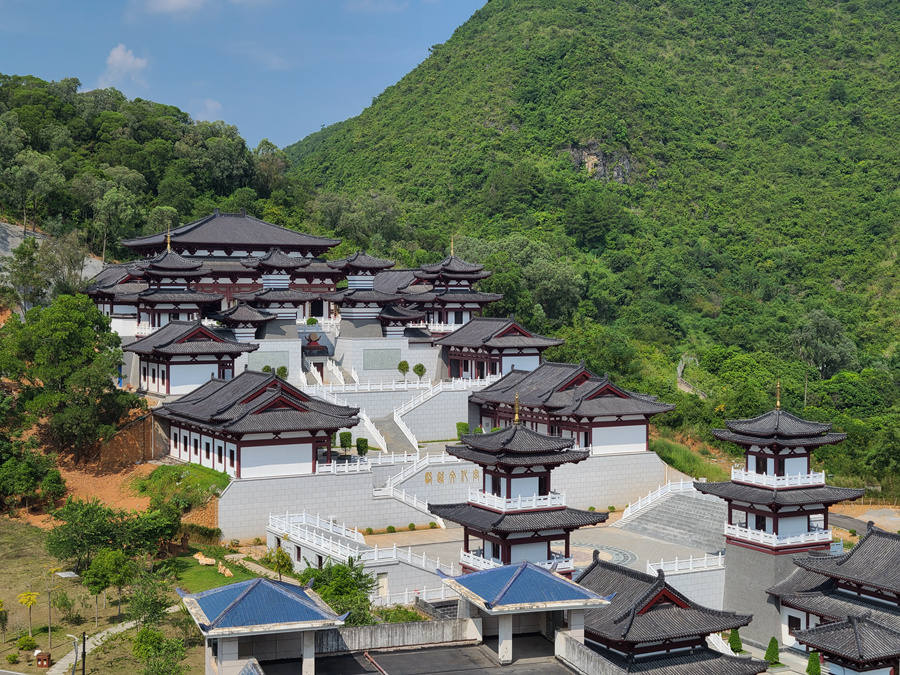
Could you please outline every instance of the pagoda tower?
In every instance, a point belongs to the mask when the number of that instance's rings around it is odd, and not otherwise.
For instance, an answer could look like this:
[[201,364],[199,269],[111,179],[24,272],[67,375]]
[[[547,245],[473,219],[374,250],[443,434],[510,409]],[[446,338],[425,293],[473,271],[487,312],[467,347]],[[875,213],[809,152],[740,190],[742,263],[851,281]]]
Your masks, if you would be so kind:
[[570,535],[573,530],[605,521],[609,514],[572,509],[566,506],[565,496],[551,489],[550,475],[553,468],[565,463],[584,461],[589,455],[589,450],[573,449],[574,440],[541,434],[520,424],[517,413],[513,425],[495,432],[461,436],[461,445],[447,447],[448,453],[479,466],[483,488],[469,490],[467,503],[429,504],[431,513],[464,526],[464,540],[461,562],[464,571],[470,572],[526,561],[546,567],[556,566],[556,572],[570,577],[574,569],[570,548]]
[[814,448],[838,443],[845,439],[846,434],[831,432],[831,425],[802,419],[780,408],[780,390],[775,409],[753,418],[726,421],[726,429],[715,429],[711,432],[718,439],[731,442],[745,449],[745,465],[732,467],[731,482],[695,483],[695,488],[701,492],[719,497],[728,503],[728,517],[725,525],[726,555],[725,608],[754,614],[754,620],[747,629],[747,639],[763,647],[772,636],[781,637],[781,616],[777,605],[768,597],[766,590],[786,578],[794,569],[792,554],[815,552],[827,554],[831,549],[832,533],[828,526],[828,509],[833,504],[862,497],[864,490],[827,486],[824,472],[815,472],[810,462]]

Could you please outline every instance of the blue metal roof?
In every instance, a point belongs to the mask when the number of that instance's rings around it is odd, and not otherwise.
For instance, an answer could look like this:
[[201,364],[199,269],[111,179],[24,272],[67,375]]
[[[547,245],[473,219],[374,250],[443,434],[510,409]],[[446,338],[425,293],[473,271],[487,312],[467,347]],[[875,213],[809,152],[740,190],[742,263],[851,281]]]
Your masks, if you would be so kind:
[[206,631],[216,628],[231,628],[282,623],[297,623],[339,619],[336,615],[320,606],[301,587],[265,578],[260,578],[229,585],[191,595],[186,595],[185,599],[194,599],[210,622],[202,630]]
[[601,596],[544,568],[529,562],[523,562],[516,565],[509,565],[471,573],[457,577],[454,581],[480,598],[488,608],[500,607],[510,605],[587,600],[600,600]]

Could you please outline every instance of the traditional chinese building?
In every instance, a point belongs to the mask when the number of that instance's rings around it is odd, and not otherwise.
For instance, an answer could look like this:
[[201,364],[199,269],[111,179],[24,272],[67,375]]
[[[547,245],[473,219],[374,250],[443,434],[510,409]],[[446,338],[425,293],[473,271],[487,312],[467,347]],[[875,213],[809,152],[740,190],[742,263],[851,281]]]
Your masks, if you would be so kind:
[[161,395],[175,395],[186,394],[213,378],[229,381],[235,374],[235,358],[244,353],[256,350],[258,346],[229,340],[198,321],[171,321],[148,336],[126,345],[122,350],[138,355],[139,389],[146,392]]
[[588,609],[585,616],[584,631],[586,644],[619,668],[609,672],[654,673],[669,675],[754,675],[767,669],[767,662],[735,656],[727,656],[709,648],[705,639],[711,634],[746,626],[752,620],[751,616],[716,610],[697,604],[668,584],[662,571],[655,576],[602,560],[595,550],[593,563],[576,577],[576,582],[599,595],[611,598],[607,606]]
[[492,375],[507,374],[513,370],[532,371],[540,365],[542,352],[547,348],[562,344],[563,340],[551,338],[529,332],[512,319],[480,317],[474,317],[467,323],[450,334],[439,339],[434,342],[443,348],[443,358],[448,365],[449,377],[478,379]]
[[652,416],[672,410],[675,406],[658,401],[654,396],[631,392],[614,385],[607,376],[599,377],[579,364],[545,362],[531,371],[514,369],[495,382],[470,396],[470,426],[487,429],[510,424],[514,416],[514,399],[519,396],[522,423],[538,432],[575,439],[575,445],[580,447],[603,446],[610,449],[620,448],[624,450],[649,449],[649,422]]
[[330,462],[332,434],[341,429],[348,429],[358,423],[357,408],[336,405],[310,396],[272,374],[246,370],[230,380],[213,379],[177,400],[154,409],[153,414],[167,427],[170,455],[184,461],[200,464],[239,478],[315,473],[320,453],[326,462]]
[[465,571],[480,570],[525,561],[547,566],[555,565],[559,573],[570,574],[574,568],[570,550],[570,534],[574,529],[606,521],[608,514],[567,508],[563,494],[552,491],[550,477],[553,468],[565,463],[584,461],[589,456],[589,451],[573,449],[573,440],[543,435],[529,429],[517,422],[513,425],[497,432],[461,436],[462,445],[447,447],[447,453],[479,465],[482,475],[482,489],[470,489],[467,502],[450,504],[429,504],[429,510],[440,517],[463,525],[464,535],[461,563]]
[[780,409],[780,400],[774,410],[750,419],[728,420],[725,429],[713,430],[714,437],[740,445],[745,451],[744,466],[733,468],[731,482],[695,483],[695,488],[701,492],[719,497],[728,502],[728,514],[725,529],[727,561],[725,591],[725,606],[751,611],[755,618],[747,632],[749,639],[763,645],[774,635],[780,636],[781,616],[775,607],[766,602],[765,590],[790,574],[793,567],[790,554],[831,550],[832,534],[828,526],[828,509],[831,504],[862,497],[863,490],[826,486],[824,472],[814,472],[811,463],[811,453],[816,447],[841,442],[846,435],[831,432],[831,425],[805,420]]
[[899,665],[897,661],[900,651],[900,535],[879,529],[870,522],[866,533],[855,546],[846,553],[836,556],[815,553],[793,558],[793,572],[766,591],[780,612],[780,638],[785,645],[792,645],[798,642],[823,652],[831,663],[831,672],[874,672],[886,675]]

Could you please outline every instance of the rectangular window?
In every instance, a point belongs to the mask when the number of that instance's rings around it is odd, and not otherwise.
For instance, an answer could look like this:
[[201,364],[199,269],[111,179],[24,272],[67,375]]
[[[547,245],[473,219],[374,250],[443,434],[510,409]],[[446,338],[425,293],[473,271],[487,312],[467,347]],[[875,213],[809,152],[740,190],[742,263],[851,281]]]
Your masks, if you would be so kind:
[[156,382],[156,368],[152,368],[154,369],[151,369],[151,381],[154,385]]
[[801,621],[800,617],[789,615],[788,618],[788,629],[790,634],[792,634],[796,631],[801,629]]
[[217,459],[218,463],[222,463],[223,461],[223,448],[220,444],[218,447],[217,445]]
[[199,441],[196,437],[193,440],[193,451],[195,456],[199,456]]
[[189,439],[187,435],[183,435],[183,449],[186,453],[188,451],[188,447]]
[[302,561],[302,557],[301,548],[300,546],[295,546],[295,559],[298,563]]
[[211,450],[210,442],[205,442],[205,459],[210,460]]
[[147,370],[146,366],[143,366],[142,369],[142,376],[141,374],[142,380],[146,381],[147,377]]
[[234,468],[235,462],[235,450],[231,449],[229,452],[229,456],[230,466]]
[[166,381],[166,371],[162,368],[160,371],[160,381],[163,386],[165,385]]
[[463,322],[463,312],[461,311],[455,311],[454,314],[454,324],[462,324]]

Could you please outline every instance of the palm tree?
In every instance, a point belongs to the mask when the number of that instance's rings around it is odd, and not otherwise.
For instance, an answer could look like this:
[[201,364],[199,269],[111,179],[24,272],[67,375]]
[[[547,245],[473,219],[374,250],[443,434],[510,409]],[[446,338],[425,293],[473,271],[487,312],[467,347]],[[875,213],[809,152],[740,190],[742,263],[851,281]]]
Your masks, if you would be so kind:
[[37,604],[38,598],[38,593],[31,591],[21,593],[17,597],[17,601],[28,609],[29,636],[32,636],[32,607]]

